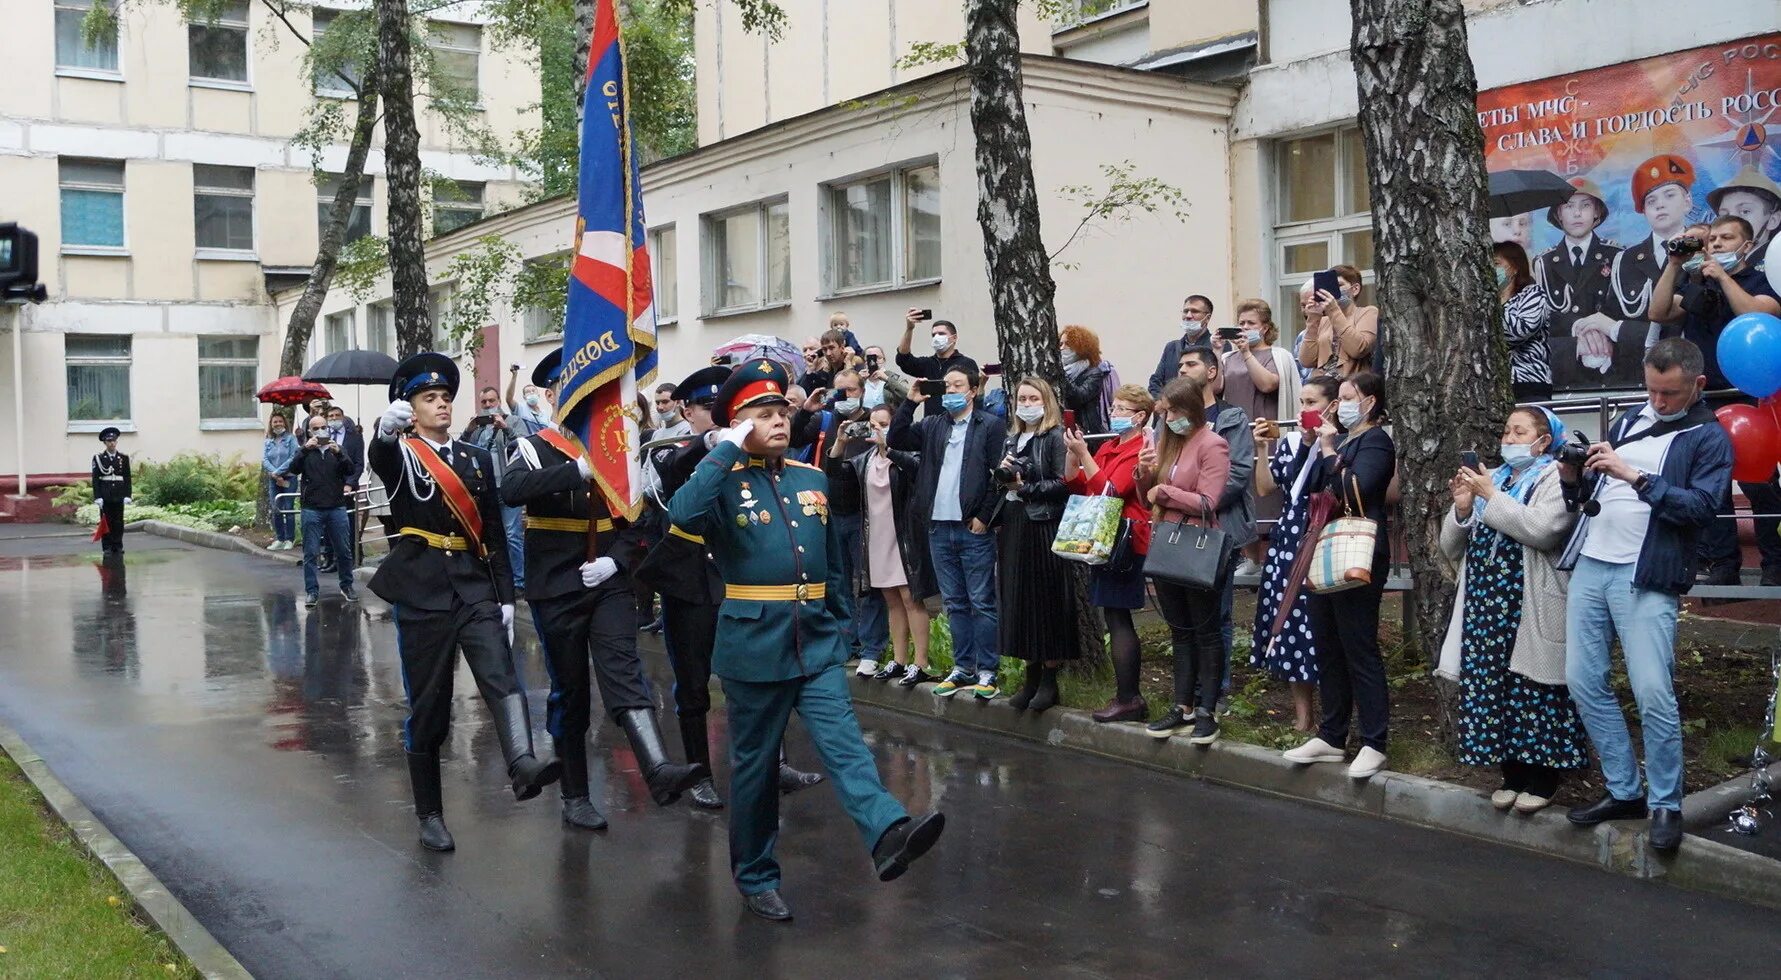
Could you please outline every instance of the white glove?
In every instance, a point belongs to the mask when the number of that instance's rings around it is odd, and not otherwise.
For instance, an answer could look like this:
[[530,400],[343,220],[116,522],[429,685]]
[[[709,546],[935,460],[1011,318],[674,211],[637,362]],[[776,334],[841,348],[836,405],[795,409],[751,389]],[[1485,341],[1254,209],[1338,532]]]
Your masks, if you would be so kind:
[[581,456],[576,459],[576,463],[579,474],[583,480],[591,480],[593,475],[587,457]]
[[591,562],[583,563],[580,567],[581,580],[585,588],[595,588],[616,574],[618,570],[616,564],[612,558],[603,556]]
[[738,447],[742,448],[747,436],[754,431],[755,424],[753,419],[745,419],[731,428],[727,429],[722,437],[722,441],[727,442]]
[[511,647],[514,637],[514,628],[515,606],[511,603],[500,605],[502,622],[505,629]]
[[123,500],[123,505],[127,507],[131,505],[132,501],[132,498],[127,496]]
[[380,419],[379,426],[380,432],[386,436],[392,436],[406,428],[413,422],[414,414],[412,406],[408,401],[399,399],[391,404],[386,410]]

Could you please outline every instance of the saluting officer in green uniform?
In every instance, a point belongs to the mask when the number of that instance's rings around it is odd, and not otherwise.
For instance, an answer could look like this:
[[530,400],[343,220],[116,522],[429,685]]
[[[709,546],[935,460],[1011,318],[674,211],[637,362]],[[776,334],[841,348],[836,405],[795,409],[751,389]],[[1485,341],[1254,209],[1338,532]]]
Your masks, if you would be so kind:
[[783,366],[761,358],[741,364],[720,389],[713,410],[717,424],[731,426],[668,504],[674,526],[703,537],[726,582],[712,666],[723,684],[729,719],[732,775],[731,860],[735,879],[751,913],[773,920],[789,920],[792,914],[779,894],[780,869],[772,851],[778,832],[778,749],[791,713],[796,709],[846,808],[870,849],[879,880],[892,881],[938,840],[945,818],[936,811],[913,820],[882,784],[855,717],[843,665],[848,658],[846,582],[827,502],[827,479],[819,468],[787,460],[791,411],[785,392],[792,382]]

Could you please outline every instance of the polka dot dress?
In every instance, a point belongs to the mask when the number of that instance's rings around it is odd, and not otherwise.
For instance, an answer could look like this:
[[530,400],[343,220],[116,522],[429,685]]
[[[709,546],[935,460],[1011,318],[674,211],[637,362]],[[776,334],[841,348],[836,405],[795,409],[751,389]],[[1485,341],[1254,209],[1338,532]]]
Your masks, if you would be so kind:
[[[1266,670],[1270,676],[1280,681],[1314,683],[1319,677],[1307,606],[1309,590],[1302,587],[1277,637],[1271,631],[1286,591],[1288,576],[1300,548],[1316,544],[1305,540],[1312,481],[1307,480],[1304,492],[1298,498],[1285,500],[1282,514],[1273,532],[1263,568],[1252,635],[1250,665]],[[1279,439],[1269,469],[1283,496],[1291,497],[1291,489],[1302,467],[1314,464],[1308,452],[1293,454],[1289,440]]]

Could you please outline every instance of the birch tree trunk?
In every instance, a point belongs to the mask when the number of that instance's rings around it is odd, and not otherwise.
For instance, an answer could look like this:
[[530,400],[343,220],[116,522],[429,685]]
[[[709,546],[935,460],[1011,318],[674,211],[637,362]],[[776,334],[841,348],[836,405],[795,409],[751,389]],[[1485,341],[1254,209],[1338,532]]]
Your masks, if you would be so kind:
[[339,185],[321,233],[321,240],[305,288],[288,321],[285,344],[280,357],[279,376],[299,375],[303,369],[306,353],[316,318],[329,290],[356,198],[376,126],[379,102],[379,65],[374,61],[367,68],[359,84],[354,127]]
[[1379,304],[1389,402],[1399,458],[1403,524],[1415,584],[1405,608],[1405,640],[1433,659],[1438,653],[1454,595],[1453,576],[1437,549],[1439,525],[1450,499],[1447,485],[1465,449],[1491,457],[1511,402],[1498,299],[1491,274],[1483,138],[1476,120],[1477,82],[1469,53],[1461,0],[1352,0],[1352,57],[1359,93],[1359,121],[1367,152]]
[[1053,277],[1041,234],[1040,215],[1032,166],[1032,143],[1025,113],[1017,17],[1019,0],[970,0],[967,7],[966,46],[971,88],[971,112],[979,186],[978,219],[982,232],[1000,361],[1009,389],[1022,377],[1034,373],[1056,384],[1062,379]]
[[434,340],[427,307],[428,285],[423,246],[424,220],[420,197],[421,170],[414,108],[410,40],[410,19],[407,0],[377,0],[378,54],[385,123],[385,168],[389,192],[387,213],[395,327],[399,355],[404,357],[433,348]]

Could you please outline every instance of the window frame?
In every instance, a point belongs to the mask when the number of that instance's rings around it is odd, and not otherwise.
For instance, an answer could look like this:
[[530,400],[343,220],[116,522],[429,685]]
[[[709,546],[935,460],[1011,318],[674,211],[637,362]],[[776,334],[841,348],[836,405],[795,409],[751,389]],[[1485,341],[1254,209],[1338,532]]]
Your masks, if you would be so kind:
[[[909,206],[909,174],[932,169],[936,188],[940,187],[938,158],[923,158],[821,184],[819,225],[821,229],[820,243],[823,271],[820,301],[933,286],[943,282],[943,272],[925,277],[910,277],[912,236]],[[890,180],[890,242],[888,246],[890,278],[885,281],[843,287],[840,283],[842,250],[837,225],[841,211],[836,196],[852,188],[883,181]],[[937,210],[936,214],[945,226],[943,211]]]
[[[324,356],[346,350],[354,349],[357,342],[357,307],[349,307],[343,310],[324,315],[322,319],[321,346],[321,355]],[[344,346],[336,348],[332,341],[331,331],[337,322],[344,322],[345,326]]]
[[[375,177],[369,174],[362,174],[359,179],[358,186],[359,195],[355,198],[354,210],[365,207],[367,216],[365,234],[357,237],[366,237],[376,234],[375,225]],[[324,184],[312,184],[316,189],[318,209],[318,242],[320,236],[324,218],[321,209],[332,206],[332,195],[325,193],[325,183],[343,181],[345,174],[323,171]],[[343,236],[342,247],[358,239]],[[349,230],[352,223],[349,217]]]
[[1082,7],[1085,0],[1065,0],[1063,5],[1074,16],[1066,16],[1052,26],[1052,35],[1065,33],[1090,24],[1149,6],[1149,0],[1111,0],[1115,5],[1106,10],[1088,14],[1082,14]]
[[[68,156],[58,158],[58,231],[61,238],[61,254],[101,256],[126,256],[130,255],[127,190],[128,178],[127,160],[117,159]],[[118,200],[120,235],[120,243],[116,245],[70,242],[66,223],[61,214],[62,194],[69,190],[96,193],[114,193]],[[116,165],[119,177],[117,185],[101,184],[88,181],[70,180],[62,174],[62,166],[68,162]]]
[[[64,405],[66,417],[66,431],[70,433],[96,433],[109,426],[117,426],[121,431],[136,432],[133,420],[133,392],[134,336],[130,334],[98,333],[68,333],[64,339]],[[73,411],[74,405],[67,401],[67,371],[76,367],[122,367],[125,378],[125,397],[124,416],[116,418],[77,419]],[[69,354],[68,346],[76,339],[98,338],[110,340],[122,337],[127,352],[120,355]]]
[[[1377,278],[1372,262],[1361,264],[1349,250],[1349,236],[1361,231],[1371,234],[1373,227],[1369,200],[1367,209],[1354,210],[1355,201],[1350,200],[1349,141],[1361,139],[1357,124],[1351,121],[1276,138],[1266,156],[1272,172],[1268,174],[1273,193],[1268,259],[1274,288],[1270,303],[1283,302],[1288,294],[1296,296],[1310,272],[1288,272],[1287,251],[1292,247],[1310,244],[1324,244],[1328,268],[1343,264],[1354,264],[1362,273],[1363,291],[1372,292]],[[1285,190],[1287,176],[1284,155],[1287,147],[1295,141],[1334,134],[1335,138],[1329,179],[1332,183],[1333,216],[1287,221],[1281,211],[1287,201]],[[1283,347],[1294,350],[1303,331],[1302,316],[1295,301],[1289,308],[1275,310]]]
[[[257,172],[255,168],[194,163],[192,168],[194,221],[194,240],[196,257],[200,259],[257,260],[257,251],[259,224],[257,206]],[[250,242],[247,248],[207,245],[198,242],[197,205],[200,196],[216,197],[245,198],[249,203]],[[250,185],[246,191],[215,186],[205,187],[200,184],[199,170],[204,167],[247,172]]]
[[[394,356],[398,346],[396,340],[393,300],[384,300],[366,304],[365,341],[364,349],[373,350]],[[387,347],[374,345],[372,341],[374,331],[387,333]]]
[[487,182],[450,180],[456,191],[461,192],[467,187],[475,187],[474,206],[476,216],[450,229],[442,229],[438,226],[439,212],[444,211],[467,214],[472,210],[467,198],[460,200],[442,199],[436,191],[432,196],[432,214],[430,220],[431,237],[437,237],[448,234],[488,217],[487,202]]
[[[442,326],[441,322],[451,311],[455,295],[455,280],[428,285],[427,310],[432,344],[435,350],[455,359],[464,353],[464,344],[449,345],[445,343],[446,338],[441,334]],[[440,302],[439,312],[435,313],[436,300]]]
[[[560,343],[563,335],[563,324],[560,319],[551,324],[542,324],[543,307],[527,306],[518,312],[521,322],[521,344],[525,345],[549,342]],[[572,261],[573,255],[566,250],[524,260],[525,265],[532,266],[559,264],[567,268]],[[534,334],[534,327],[541,325],[550,327]]]
[[[251,0],[243,0],[240,19],[234,19],[230,11],[220,11],[215,23],[187,23],[188,74],[188,87],[211,88],[234,91],[253,91],[253,53],[251,27]],[[193,32],[201,30],[210,31],[238,31],[241,36],[244,78],[236,79],[196,74],[196,63],[192,52]]]
[[[199,407],[199,427],[201,431],[258,430],[262,425],[250,393],[247,412],[243,415],[205,416],[203,375],[205,368],[251,369],[250,391],[257,390],[260,364],[259,355],[259,336],[243,334],[211,334],[197,336],[198,350],[197,362]],[[251,340],[254,344],[254,355],[235,357],[204,356],[204,343],[208,340]]]
[[[768,276],[770,267],[769,248],[770,243],[769,216],[772,209],[784,207],[787,214],[787,226],[785,264],[791,269],[792,256],[789,207],[789,195],[782,194],[701,215],[701,250],[704,257],[705,274],[701,276],[701,318],[713,318],[790,307],[792,300],[790,283],[783,298],[768,298]],[[756,219],[756,268],[753,282],[756,301],[750,304],[727,307],[718,305],[723,291],[723,284],[715,281],[724,266],[716,250],[715,228],[720,223],[736,216],[753,213]]]
[[[484,38],[483,25],[441,20],[429,21],[426,44],[436,55],[441,52],[471,55],[474,59],[476,81],[470,91],[472,108],[481,109],[483,105],[483,93],[481,85],[481,66]],[[450,28],[461,28],[475,31],[477,44],[473,49],[462,45],[446,42],[447,33]]]
[[[315,97],[349,101],[358,99],[358,93],[351,89],[335,87],[318,81],[312,74],[310,88]],[[324,16],[329,24],[348,11],[329,7],[317,6],[312,9],[312,34],[318,36],[326,31],[326,27],[316,22]],[[355,81],[363,85],[363,67],[359,66]],[[331,80],[335,78],[335,74],[331,72],[325,76]]]
[[117,34],[111,38],[112,60],[115,66],[108,69],[61,64],[62,52],[58,32],[55,26],[57,15],[64,11],[79,11],[82,19],[97,0],[52,0],[52,35],[54,72],[56,76],[120,82],[125,80],[121,50],[121,39],[123,20],[119,18]]
[[[678,280],[680,265],[679,261],[677,224],[672,222],[648,229],[647,239],[651,261],[652,290],[657,325],[678,323]],[[665,250],[661,246],[663,233],[673,237],[673,246],[669,266],[673,273],[673,281],[665,289],[662,271]],[[665,309],[662,301],[665,295],[672,306]]]

